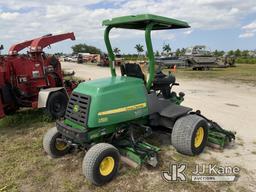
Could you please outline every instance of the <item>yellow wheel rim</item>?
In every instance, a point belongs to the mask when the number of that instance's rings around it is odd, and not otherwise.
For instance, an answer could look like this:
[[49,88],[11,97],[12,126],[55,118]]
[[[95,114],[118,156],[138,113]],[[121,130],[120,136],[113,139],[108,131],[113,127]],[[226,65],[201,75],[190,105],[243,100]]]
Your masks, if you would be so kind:
[[56,141],[55,144],[56,149],[60,151],[61,151],[65,150],[68,146],[65,142],[61,141]]
[[203,127],[199,127],[197,130],[195,138],[194,143],[195,148],[197,148],[202,144],[204,137],[204,131]]
[[102,161],[101,161],[99,169],[100,170],[100,174],[104,176],[106,176],[110,174],[111,174],[112,170],[113,171],[115,163],[114,159],[110,156],[105,157]]

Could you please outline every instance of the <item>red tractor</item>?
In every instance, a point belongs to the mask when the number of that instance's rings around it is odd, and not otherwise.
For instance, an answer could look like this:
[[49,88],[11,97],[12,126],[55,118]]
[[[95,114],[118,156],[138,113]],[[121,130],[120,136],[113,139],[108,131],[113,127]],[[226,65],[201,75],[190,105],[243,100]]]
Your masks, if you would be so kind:
[[[48,35],[13,45],[9,50],[9,55],[0,55],[0,118],[4,117],[4,116],[14,112],[21,107],[46,108],[49,113],[52,117],[57,118],[64,116],[64,115],[68,100],[68,96],[75,87],[77,86],[78,82],[63,79],[63,74],[59,60],[53,55],[48,55],[43,52],[44,48],[54,43],[68,39],[75,40],[74,33],[65,33],[67,34],[53,35]],[[29,47],[27,54],[19,54],[19,51]]]

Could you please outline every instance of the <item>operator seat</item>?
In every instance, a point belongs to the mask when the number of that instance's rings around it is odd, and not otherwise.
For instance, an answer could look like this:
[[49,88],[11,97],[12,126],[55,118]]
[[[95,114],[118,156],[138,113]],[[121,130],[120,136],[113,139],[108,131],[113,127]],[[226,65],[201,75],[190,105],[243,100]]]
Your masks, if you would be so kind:
[[154,81],[153,82],[153,86],[157,87],[161,87],[170,86],[171,84],[175,84],[176,80],[175,76],[171,75],[168,76],[163,73],[162,71],[158,71],[155,75]]
[[[174,83],[175,84],[176,79],[175,78],[172,74],[168,76],[161,72],[163,71],[158,71],[155,75],[155,76],[152,87],[151,88],[156,91],[158,90],[161,91],[164,98],[169,99],[171,96],[171,87]],[[143,73],[139,64],[134,64],[136,63],[130,64],[132,63],[128,63],[120,66],[121,74],[123,76],[125,75],[131,77],[141,78],[144,82],[146,85],[145,77]]]
[[122,76],[126,75],[126,76],[139,78],[143,80],[145,83],[145,76],[142,71],[140,65],[135,63],[128,63],[124,64],[120,66],[121,74]]
[[152,89],[156,91],[160,90],[162,94],[165,99],[169,99],[171,96],[171,86],[175,84],[176,80],[175,76],[171,75],[168,76],[163,73],[161,72],[163,71],[158,71],[155,75],[155,77],[153,83]]

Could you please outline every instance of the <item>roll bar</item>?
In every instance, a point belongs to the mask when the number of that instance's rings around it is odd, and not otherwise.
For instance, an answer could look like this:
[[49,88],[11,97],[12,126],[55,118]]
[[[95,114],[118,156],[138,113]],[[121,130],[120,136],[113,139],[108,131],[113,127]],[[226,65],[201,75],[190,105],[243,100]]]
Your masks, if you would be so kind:
[[147,90],[149,91],[152,85],[154,79],[155,73],[155,60],[154,55],[151,38],[151,31],[154,30],[178,29],[183,28],[187,28],[191,27],[187,23],[183,21],[156,15],[148,14],[142,14],[138,15],[132,15],[113,18],[109,20],[105,20],[101,23],[106,27],[104,35],[104,39],[108,53],[110,64],[109,64],[112,76],[116,76],[115,65],[115,58],[109,38],[110,29],[115,28],[132,29],[141,30],[145,30],[145,38],[148,56],[149,68],[149,76],[146,85]]
[[[149,77],[146,84],[147,90],[150,90],[150,88],[154,79],[155,73],[155,62],[154,55],[151,38],[151,31],[153,28],[154,24],[155,25],[152,21],[152,23],[147,24],[145,32],[145,38],[148,55],[149,67]],[[105,30],[104,37],[105,42],[108,53],[110,63],[109,61],[109,63],[111,74],[112,76],[116,76],[115,63],[115,57],[110,41],[109,36],[110,30],[114,27],[110,26],[107,26]]]

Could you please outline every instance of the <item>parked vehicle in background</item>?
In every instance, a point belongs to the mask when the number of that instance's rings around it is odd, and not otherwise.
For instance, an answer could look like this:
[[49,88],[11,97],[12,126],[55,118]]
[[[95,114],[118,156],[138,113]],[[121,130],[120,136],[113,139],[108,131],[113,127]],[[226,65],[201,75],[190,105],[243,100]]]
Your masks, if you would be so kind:
[[169,68],[173,68],[176,64],[176,67],[181,68],[185,68],[186,66],[186,62],[181,58],[177,56],[161,56],[159,57],[155,57],[155,60],[158,65],[163,65]]
[[203,70],[212,68],[225,67],[234,66],[235,62],[235,59],[227,56],[223,57],[218,57],[213,55],[209,48],[204,45],[197,45],[186,49],[185,55],[182,57],[181,57],[185,62],[185,66],[192,67],[193,70]]
[[82,63],[84,62],[83,57],[81,54],[78,54],[77,59],[77,63],[81,64]]
[[67,62],[77,62],[77,56],[66,56],[68,57],[64,57],[64,61]]
[[214,56],[210,49],[203,45],[198,45],[191,47],[187,48],[184,55],[179,57],[171,55],[172,56],[166,56],[156,57],[156,62],[159,64],[164,65],[171,68],[175,66],[178,68],[191,68],[194,70],[207,70],[211,68],[220,68],[231,67],[235,66],[235,58],[236,57],[232,56],[225,55],[221,57]]
[[118,54],[116,54],[115,64],[116,66],[120,66],[122,64],[123,60],[122,55]]
[[200,69],[208,69],[212,67],[217,67],[217,57],[213,56],[213,55],[210,50],[210,49],[203,45],[195,45],[197,46],[187,48],[185,54],[183,58],[186,63],[187,66],[193,68],[193,70]]
[[235,63],[236,59],[234,55],[230,56],[229,57],[226,53],[222,58],[224,61],[224,65],[227,66],[234,67],[235,65]]
[[[109,66],[109,62],[108,55],[104,53],[100,55],[100,63],[99,61],[98,66],[103,66],[101,67],[108,66]],[[122,55],[118,54],[116,56],[115,64],[116,66],[120,66],[123,62],[124,59],[123,59]]]
[[76,61],[78,63],[99,63],[100,61],[100,54],[83,53],[78,53],[78,55]]
[[98,66],[103,66],[101,67],[109,66],[109,62],[108,55],[104,53],[103,52],[100,56],[100,63],[99,61]]

